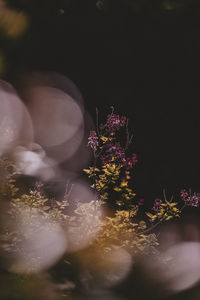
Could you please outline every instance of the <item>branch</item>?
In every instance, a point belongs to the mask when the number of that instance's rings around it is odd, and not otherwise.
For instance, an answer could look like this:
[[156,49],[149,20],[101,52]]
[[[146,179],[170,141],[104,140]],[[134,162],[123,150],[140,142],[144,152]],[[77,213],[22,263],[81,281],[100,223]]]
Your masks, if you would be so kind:
[[96,106],[96,128],[98,136],[99,137],[100,133],[99,135],[99,130],[98,117],[98,109]]
[[140,234],[148,233],[149,232],[156,228],[156,227],[162,223],[162,221],[159,221],[153,225],[145,230],[139,233]]

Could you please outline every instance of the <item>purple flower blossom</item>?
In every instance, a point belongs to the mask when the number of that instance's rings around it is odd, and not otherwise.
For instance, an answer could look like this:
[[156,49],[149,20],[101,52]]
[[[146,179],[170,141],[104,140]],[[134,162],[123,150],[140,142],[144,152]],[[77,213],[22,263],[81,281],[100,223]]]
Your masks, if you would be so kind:
[[195,207],[199,207],[200,197],[200,195],[195,193],[194,194],[191,198],[190,196],[190,201],[189,202],[190,204],[188,205]]
[[123,127],[125,126],[127,118],[124,116],[122,116],[120,122],[120,126]]
[[139,207],[140,206],[144,205],[144,199],[142,197],[138,202]]
[[119,127],[124,127],[126,122],[126,117],[124,116],[120,118],[119,115],[113,114],[109,114],[107,117],[107,121],[106,126],[108,131],[113,131],[118,130],[121,128]]
[[159,210],[162,203],[162,200],[157,198],[158,199],[155,199],[153,208],[152,209],[156,211]]
[[185,201],[189,196],[188,192],[184,189],[182,190],[181,190],[180,194],[183,201]]
[[88,147],[89,145],[92,149],[96,150],[96,148],[97,148],[99,144],[97,135],[95,131],[90,131],[90,135],[88,139]]
[[107,164],[111,162],[112,158],[112,154],[107,154],[109,155],[101,155],[101,158],[102,164]]
[[35,184],[36,189],[39,190],[43,188],[44,184],[40,181],[36,181]]
[[121,147],[119,142],[118,142],[114,144],[109,144],[108,143],[106,152],[108,153],[112,153],[115,156],[119,158],[124,158],[125,156],[125,149],[122,147]]
[[41,197],[45,196],[44,195],[44,191],[43,188],[44,184],[40,181],[36,181],[35,184],[35,189],[39,194],[40,192]]
[[182,200],[185,202],[185,205],[195,207],[199,207],[200,198],[200,194],[198,193],[194,193],[192,196],[190,193],[190,196],[186,190],[181,190],[181,192],[180,192]]
[[133,154],[132,157],[127,158],[125,164],[124,164],[127,168],[128,169],[132,168],[133,166],[134,165],[138,162],[136,154]]
[[102,163],[109,163],[112,159],[112,157],[115,157],[115,160],[118,160],[119,163],[124,163],[126,162],[125,155],[125,149],[122,147],[121,146],[119,142],[115,143],[108,143],[105,145],[106,151],[105,149],[105,154],[101,156]]

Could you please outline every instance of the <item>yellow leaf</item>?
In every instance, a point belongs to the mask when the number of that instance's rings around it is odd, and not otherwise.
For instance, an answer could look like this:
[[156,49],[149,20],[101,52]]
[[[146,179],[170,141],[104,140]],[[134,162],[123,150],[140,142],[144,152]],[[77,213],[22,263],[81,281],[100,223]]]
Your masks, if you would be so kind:
[[91,170],[87,169],[83,169],[84,172],[88,174],[92,173],[91,172]]
[[102,135],[100,139],[105,143],[107,140],[108,142],[108,138],[104,136],[103,137]]
[[116,205],[122,206],[123,204],[123,202],[119,200],[120,201],[115,202],[118,204]]
[[128,182],[126,181],[122,181],[120,185],[120,187],[127,187],[128,186]]
[[148,212],[146,212],[146,214],[150,219],[155,220],[157,216],[152,214]]
[[51,208],[48,206],[43,206],[42,208],[43,210],[47,210]]
[[116,187],[113,189],[117,192],[120,192],[121,190],[121,188],[117,187]]

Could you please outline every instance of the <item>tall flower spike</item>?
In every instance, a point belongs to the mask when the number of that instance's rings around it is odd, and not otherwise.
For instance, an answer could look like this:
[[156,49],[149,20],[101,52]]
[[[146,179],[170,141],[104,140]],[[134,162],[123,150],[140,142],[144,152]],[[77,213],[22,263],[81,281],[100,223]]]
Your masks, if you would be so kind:
[[126,117],[124,116],[120,118],[119,115],[113,114],[109,114],[107,117],[107,121],[106,126],[108,131],[115,131],[120,129],[120,127],[124,127],[126,123]]
[[90,135],[88,139],[88,146],[90,146],[93,150],[97,150],[95,149],[97,148],[99,144],[97,135],[95,131],[90,131]]

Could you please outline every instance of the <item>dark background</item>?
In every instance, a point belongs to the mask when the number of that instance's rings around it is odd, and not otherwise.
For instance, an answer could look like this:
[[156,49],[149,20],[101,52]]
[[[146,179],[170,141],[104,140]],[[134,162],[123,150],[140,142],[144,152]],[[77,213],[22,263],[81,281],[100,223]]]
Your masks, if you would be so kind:
[[85,102],[85,106],[95,119],[95,110],[97,106],[103,118],[109,113],[111,104],[115,106],[116,111],[129,117],[134,139],[133,151],[137,153],[139,161],[135,171],[135,189],[139,198],[144,197],[147,202],[151,204],[155,197],[161,197],[163,188],[169,196],[173,193],[177,197],[181,188],[190,188],[194,191],[199,192],[199,174],[200,170],[199,159],[199,108],[200,86],[199,72],[200,40],[200,11],[199,4],[194,1],[185,1],[179,6],[172,9],[163,9],[160,1],[139,1],[136,8],[129,5],[129,1],[108,1],[104,10],[98,10],[93,0],[54,1],[37,0],[32,1],[9,1],[10,5],[26,12],[30,19],[30,25],[26,34],[16,41],[2,40],[7,56],[7,71],[4,78],[15,84],[20,73],[27,71],[55,71],[67,76],[81,89]]
[[[7,69],[4,75],[5,79],[16,85],[21,74],[34,71],[54,71],[62,74],[73,80],[82,92],[85,102],[85,106],[95,120],[95,108],[99,107],[100,115],[103,119],[110,111],[110,106],[114,105],[117,112],[128,116],[130,120],[130,126],[134,136],[133,152],[137,153],[139,161],[135,170],[134,185],[138,198],[143,197],[150,208],[155,197],[162,197],[163,187],[169,197],[173,193],[176,198],[182,188],[189,188],[200,193],[199,178],[200,169],[199,158],[200,149],[199,142],[200,59],[200,6],[199,1],[189,0],[107,0],[105,8],[101,10],[97,9],[95,0],[8,0],[9,5],[25,12],[29,17],[30,23],[26,34],[14,41],[0,35],[0,46],[6,55],[6,63]],[[156,299],[155,294],[159,289],[156,282],[156,287],[149,281],[149,277],[137,270],[134,265],[134,272],[115,290],[116,296],[125,295],[129,299]],[[199,286],[193,289],[171,297],[169,299],[198,299]],[[187,216],[191,216],[194,212],[188,211]],[[197,217],[199,212],[194,209]],[[166,4],[172,4],[171,9]]]

